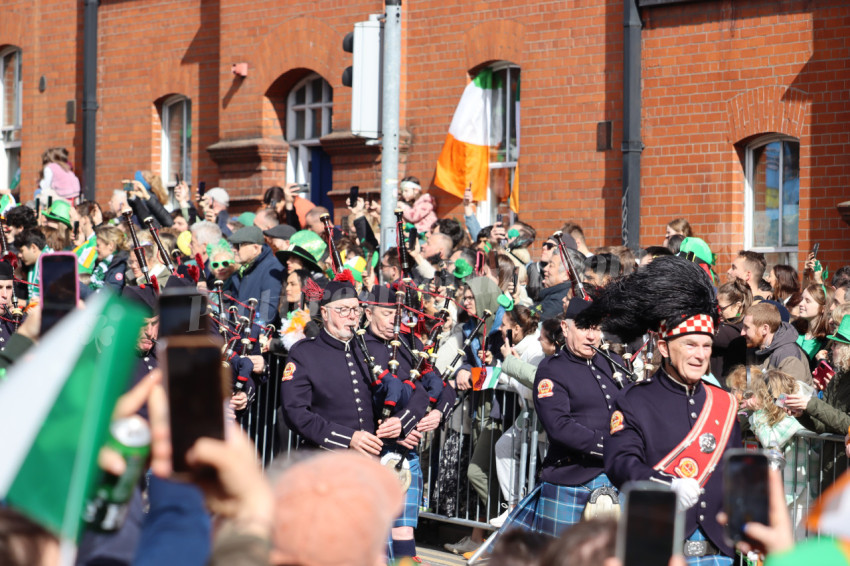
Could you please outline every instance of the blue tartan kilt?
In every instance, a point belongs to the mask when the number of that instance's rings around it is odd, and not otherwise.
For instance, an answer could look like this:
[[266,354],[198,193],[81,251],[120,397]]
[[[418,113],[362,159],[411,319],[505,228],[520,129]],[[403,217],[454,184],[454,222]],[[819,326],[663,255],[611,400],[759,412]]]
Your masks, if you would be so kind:
[[[688,566],[732,566],[734,559],[724,555],[707,555],[709,556],[695,557],[686,557]],[[703,541],[707,539],[701,529],[697,528],[695,531],[687,540],[694,541]]]
[[423,477],[420,465],[418,454],[412,451],[406,456],[409,463],[411,475],[411,483],[409,488],[405,494],[404,505],[401,515],[393,522],[393,527],[411,527],[416,528],[418,525],[418,520],[419,508],[421,503],[423,486]]
[[604,472],[585,483],[574,486],[562,486],[544,482],[537,487],[517,505],[500,530],[500,534],[511,528],[521,528],[557,537],[568,528],[579,521],[592,491],[603,486],[613,487]]

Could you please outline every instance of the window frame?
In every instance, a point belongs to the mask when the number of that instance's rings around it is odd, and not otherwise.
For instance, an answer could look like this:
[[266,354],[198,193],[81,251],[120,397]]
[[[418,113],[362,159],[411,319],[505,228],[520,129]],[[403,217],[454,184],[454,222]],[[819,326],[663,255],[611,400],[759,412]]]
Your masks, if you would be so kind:
[[[311,148],[320,146],[320,138],[332,132],[333,108],[333,88],[328,81],[318,73],[311,72],[292,87],[286,97],[286,125],[285,140],[289,146],[286,170],[286,183],[297,183],[311,187]],[[319,78],[322,82],[322,100],[317,102],[312,99],[313,95],[312,83]],[[304,116],[304,138],[296,138],[297,116],[302,111]],[[312,110],[321,110],[321,131],[316,134]],[[303,88],[305,92],[304,103],[296,102],[297,92]]]
[[[754,169],[753,155],[754,151],[776,142],[795,142],[802,148],[799,139],[781,134],[770,134],[759,137],[747,144],[745,154],[745,167],[744,174],[745,178],[744,227],[744,249],[755,251],[765,254],[776,254],[780,256],[786,256],[789,260],[794,259],[792,265],[796,264],[796,257],[799,250],[799,211],[797,228],[798,236],[798,244],[794,246],[782,245],[783,237],[783,217],[784,213],[783,196],[785,185],[784,170],[785,150],[780,150],[779,155],[778,173],[779,177],[779,193],[777,197],[779,214],[778,225],[778,246],[754,246],[755,237],[754,204],[755,198],[753,181]],[[798,180],[800,175],[798,167]]]
[[[488,161],[488,185],[485,200],[478,205],[476,212],[476,217],[482,227],[494,224],[499,207],[499,200],[496,196],[490,182],[494,170],[501,169],[508,169],[512,172],[509,176],[510,188],[514,184],[520,149],[520,134],[521,128],[520,117],[516,116],[514,121],[516,146],[513,161]],[[507,61],[500,61],[484,67],[491,69],[494,73],[504,70],[506,71],[506,87],[510,93],[511,77],[513,70],[519,71],[517,75],[521,76],[521,66]],[[506,150],[506,157],[512,157],[510,149],[511,131],[510,132],[511,118],[515,111],[515,104],[506,104],[505,128],[504,137],[508,142]],[[509,222],[514,223],[514,212],[509,209]],[[493,109],[491,104],[491,115],[487,125],[492,123]]]
[[[15,55],[15,92],[11,95],[17,98],[14,110],[16,119],[11,126],[5,126],[5,111],[7,95],[4,82],[0,79],[0,189],[10,189],[9,176],[9,164],[8,151],[17,149],[19,166],[20,166],[20,151],[22,146],[23,98],[22,60],[22,49],[15,46],[9,46],[0,50],[0,78],[5,74],[5,58],[10,55]],[[20,132],[17,141],[6,141],[7,132]]]
[[161,177],[171,193],[176,185],[171,179],[172,173],[171,168],[171,141],[169,137],[169,131],[172,109],[179,104],[185,104],[183,115],[181,142],[184,148],[181,157],[181,174],[184,181],[190,185],[192,181],[191,138],[191,131],[192,103],[189,97],[182,95],[174,95],[167,98],[162,102],[160,128],[161,126]]

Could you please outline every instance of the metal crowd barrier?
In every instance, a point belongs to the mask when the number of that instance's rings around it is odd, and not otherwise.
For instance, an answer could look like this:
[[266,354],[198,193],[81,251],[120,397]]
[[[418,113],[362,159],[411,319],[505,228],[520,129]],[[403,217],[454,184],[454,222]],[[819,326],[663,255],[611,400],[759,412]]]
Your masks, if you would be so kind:
[[[472,393],[459,403],[442,427],[423,436],[419,449],[424,485],[420,517],[468,526],[491,529],[489,521],[534,489],[537,469],[545,453],[546,441],[531,403],[515,392],[499,389]],[[848,467],[843,436],[819,435],[803,430],[785,447],[783,472],[786,497],[798,540],[817,535],[806,528],[805,520],[818,498]],[[277,457],[285,457],[298,446],[298,437],[285,426],[280,408],[280,380],[286,360],[283,356],[271,355],[263,382],[258,384],[252,405],[241,418],[241,424],[254,441],[263,466],[268,467]],[[506,501],[496,469],[496,442],[512,426],[509,449],[508,481],[513,483],[514,501]]]
[[[494,390],[473,393],[457,406],[444,426],[423,436],[419,449],[424,485],[420,516],[463,525],[490,528],[489,521],[503,513],[508,504],[500,487],[496,467],[496,443],[503,433],[516,425],[504,450],[511,455],[506,482],[512,483],[515,503],[533,489],[537,469],[543,455],[537,416],[531,403],[513,391]],[[298,446],[298,437],[286,427],[280,407],[280,381],[286,361],[284,356],[270,355],[263,380],[259,380],[252,404],[240,418],[240,424],[253,440],[263,466],[268,467],[277,457],[285,457]]]

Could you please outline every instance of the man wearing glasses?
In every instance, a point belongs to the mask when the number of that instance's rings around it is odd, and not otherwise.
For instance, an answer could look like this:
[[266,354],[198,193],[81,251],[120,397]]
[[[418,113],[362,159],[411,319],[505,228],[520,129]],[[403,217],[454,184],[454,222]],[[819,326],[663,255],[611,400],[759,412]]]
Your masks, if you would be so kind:
[[302,340],[293,346],[282,376],[281,394],[284,417],[288,426],[302,437],[302,443],[331,450],[351,449],[377,457],[381,452],[385,439],[397,439],[402,431],[401,421],[395,416],[377,426],[369,383],[369,370],[352,341],[362,313],[354,286],[350,282],[334,280],[327,285],[319,307],[324,327],[317,337]]

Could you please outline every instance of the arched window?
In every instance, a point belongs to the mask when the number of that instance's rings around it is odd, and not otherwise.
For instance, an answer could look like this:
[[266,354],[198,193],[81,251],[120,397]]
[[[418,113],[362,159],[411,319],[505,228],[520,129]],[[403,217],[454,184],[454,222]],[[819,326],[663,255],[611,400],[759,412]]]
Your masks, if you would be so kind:
[[175,95],[166,99],[162,104],[161,121],[162,125],[161,134],[162,159],[161,174],[163,181],[167,186],[172,187],[177,184],[177,174],[183,180],[191,184],[191,175],[192,171],[191,156],[192,127],[191,120],[191,100],[181,95]]
[[329,83],[318,74],[312,73],[297,83],[291,90],[287,98],[286,139],[290,147],[287,162],[287,182],[303,184],[311,188],[312,201],[319,203],[322,199],[315,184],[325,185],[323,192],[330,191],[330,183],[323,182],[323,177],[330,177],[330,160],[320,146],[320,138],[330,133],[332,128],[333,91]]
[[0,160],[0,188],[16,191],[20,181],[20,159],[22,132],[22,78],[21,70],[22,62],[21,49],[10,47],[0,51],[0,98]]
[[799,225],[799,179],[800,145],[798,140],[783,136],[764,136],[749,145],[746,151],[746,170],[747,190],[745,200],[745,248],[765,253],[769,265],[776,263],[797,264]]
[[520,67],[507,62],[499,62],[487,68],[492,72],[493,95],[492,97],[490,123],[490,145],[491,149],[489,164],[490,173],[487,200],[479,204],[477,211],[478,219],[482,226],[490,225],[495,222],[499,204],[508,200],[515,182],[520,147],[519,143],[520,113]]

